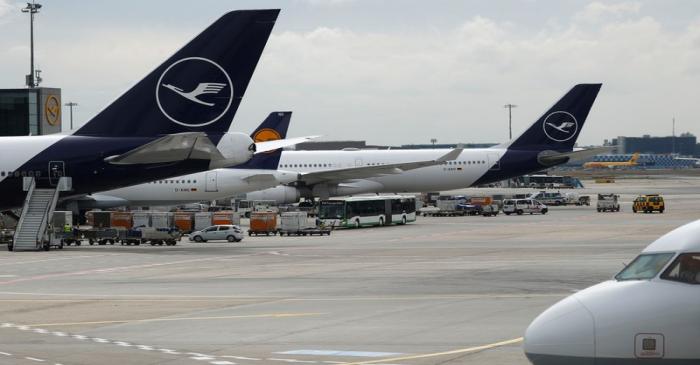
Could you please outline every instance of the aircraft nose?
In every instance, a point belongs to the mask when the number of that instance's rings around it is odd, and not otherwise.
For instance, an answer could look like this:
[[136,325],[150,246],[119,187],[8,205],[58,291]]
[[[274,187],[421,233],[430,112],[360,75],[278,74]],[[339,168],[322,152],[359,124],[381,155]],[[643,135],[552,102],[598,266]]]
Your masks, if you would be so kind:
[[533,365],[552,365],[567,364],[593,365],[595,356],[594,331],[594,318],[588,309],[574,296],[570,296],[554,305],[537,317],[527,328],[523,347],[526,355]]

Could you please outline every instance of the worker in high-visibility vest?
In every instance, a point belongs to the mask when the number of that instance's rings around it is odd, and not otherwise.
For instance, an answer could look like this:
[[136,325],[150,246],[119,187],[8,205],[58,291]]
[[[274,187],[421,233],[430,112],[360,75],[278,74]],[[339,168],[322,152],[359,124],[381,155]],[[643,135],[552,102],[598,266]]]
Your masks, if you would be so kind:
[[63,228],[65,234],[66,233],[71,233],[72,231],[72,226],[69,224],[65,224]]

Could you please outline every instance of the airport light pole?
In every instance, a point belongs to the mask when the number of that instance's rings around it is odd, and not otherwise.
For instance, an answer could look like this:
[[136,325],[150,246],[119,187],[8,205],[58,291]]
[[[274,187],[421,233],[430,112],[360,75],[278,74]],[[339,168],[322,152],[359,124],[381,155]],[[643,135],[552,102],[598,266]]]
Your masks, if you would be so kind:
[[434,147],[435,143],[436,145],[437,139],[433,138],[432,138],[430,141]]
[[30,13],[30,73],[26,77],[26,83],[29,88],[33,88],[39,85],[35,82],[34,59],[34,45],[33,28],[34,14],[38,13],[42,5],[38,4],[34,2],[27,3],[27,7],[20,10],[24,13]]
[[69,108],[70,112],[70,130],[73,130],[73,108],[74,106],[78,106],[78,103],[73,102],[69,102],[63,105],[70,107]]
[[503,107],[508,109],[509,123],[509,140],[512,139],[512,108],[514,108],[518,106],[510,103],[507,104],[506,103]]

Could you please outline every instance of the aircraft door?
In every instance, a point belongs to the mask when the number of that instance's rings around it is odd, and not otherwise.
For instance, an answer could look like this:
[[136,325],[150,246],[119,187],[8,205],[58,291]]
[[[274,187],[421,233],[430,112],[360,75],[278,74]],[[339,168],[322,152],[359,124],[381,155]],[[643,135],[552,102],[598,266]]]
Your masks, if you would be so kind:
[[48,167],[48,172],[49,182],[51,186],[57,186],[60,178],[61,177],[65,176],[65,165],[64,161],[50,161]]
[[363,166],[363,160],[361,159],[356,159],[355,162],[355,166],[358,167],[359,167]]
[[487,155],[490,168],[490,170],[495,171],[501,170],[500,169],[500,159],[498,153],[493,152],[489,152]]
[[205,192],[216,192],[218,191],[217,180],[217,171],[210,171],[205,173]]

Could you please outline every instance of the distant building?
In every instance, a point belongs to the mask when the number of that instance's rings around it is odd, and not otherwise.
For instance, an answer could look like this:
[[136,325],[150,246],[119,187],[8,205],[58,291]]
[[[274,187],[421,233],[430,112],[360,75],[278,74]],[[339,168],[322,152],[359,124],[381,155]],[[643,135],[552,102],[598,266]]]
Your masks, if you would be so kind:
[[0,89],[0,136],[19,136],[53,134],[61,132],[61,89],[53,88],[27,88],[23,89]]
[[696,155],[697,138],[693,135],[689,133],[685,133],[678,136],[654,137],[647,135],[640,137],[629,137],[621,136],[612,142],[617,145],[617,153],[622,154],[630,154],[636,152],[650,154],[668,154],[675,153],[684,156],[691,156]]

